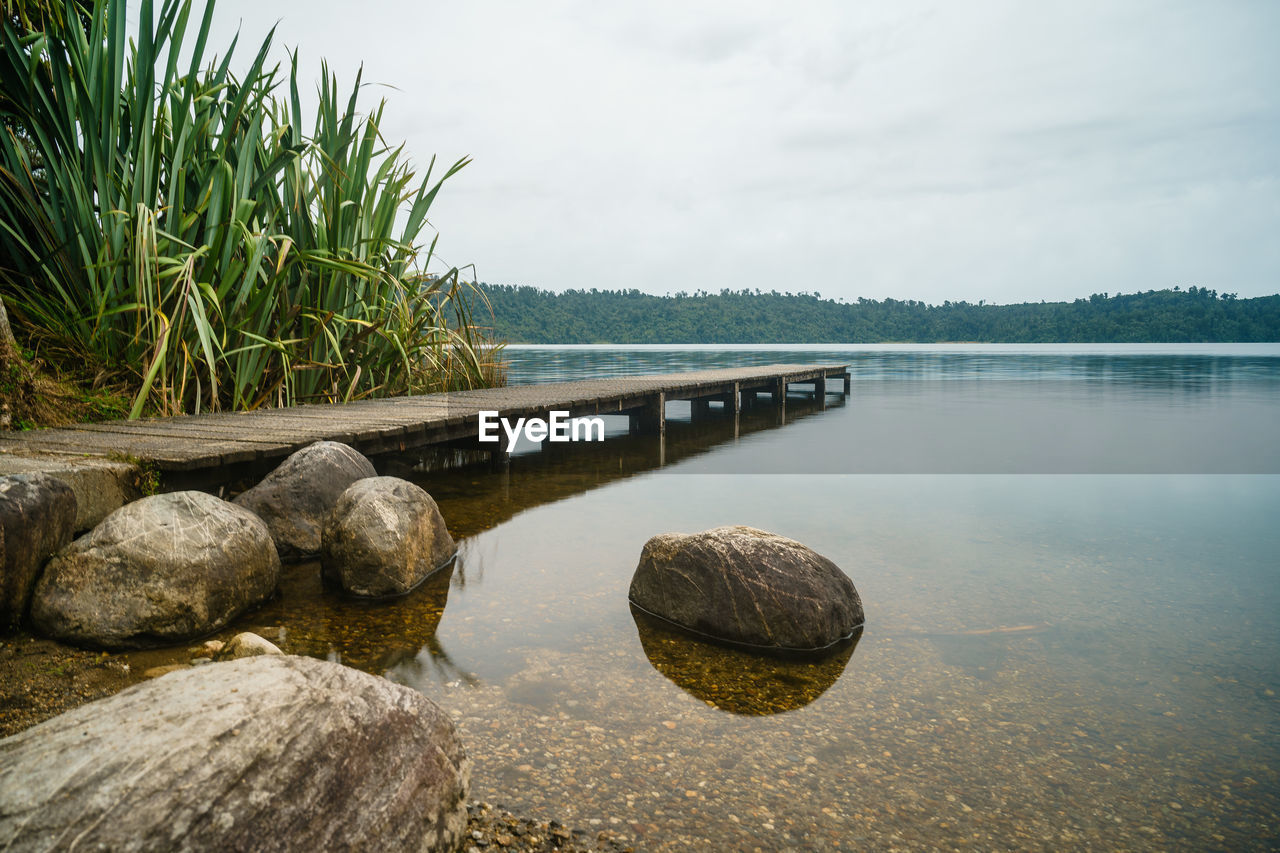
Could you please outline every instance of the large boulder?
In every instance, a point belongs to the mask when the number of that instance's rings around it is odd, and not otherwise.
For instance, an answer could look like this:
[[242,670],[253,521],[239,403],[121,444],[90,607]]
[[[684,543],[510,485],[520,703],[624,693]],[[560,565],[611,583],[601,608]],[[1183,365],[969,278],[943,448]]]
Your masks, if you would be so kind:
[[266,523],[281,557],[286,559],[313,556],[320,551],[323,526],[341,494],[353,483],[361,479],[376,476],[376,471],[368,459],[347,445],[328,441],[321,441],[295,452],[259,483],[235,498],[233,502],[255,513]]
[[47,560],[71,541],[77,510],[76,498],[71,488],[61,481],[43,473],[25,473],[0,477],[0,631],[16,626],[24,616],[41,570]]
[[279,582],[280,562],[265,524],[251,512],[203,492],[189,491],[150,496],[120,508],[49,561],[33,595],[31,619],[37,629],[50,636],[75,644],[108,649],[137,648],[178,643],[210,633],[273,594]]
[[66,849],[130,851],[283,850],[388,850],[451,851],[458,849],[467,822],[466,801],[471,765],[450,717],[419,692],[340,665],[309,658],[267,655],[177,671],[79,708],[0,741],[0,850],[15,851]]
[[435,502],[427,492],[415,484],[393,477],[374,477],[356,481],[343,492],[323,530],[321,558],[323,577],[352,595],[375,598],[403,595],[415,588],[453,558],[456,547]]
[[841,646],[864,622],[861,600],[851,580],[834,563],[796,541],[748,527],[720,527],[698,534],[663,534],[647,541],[630,587],[629,599],[639,609],[704,637],[768,653],[818,653]]

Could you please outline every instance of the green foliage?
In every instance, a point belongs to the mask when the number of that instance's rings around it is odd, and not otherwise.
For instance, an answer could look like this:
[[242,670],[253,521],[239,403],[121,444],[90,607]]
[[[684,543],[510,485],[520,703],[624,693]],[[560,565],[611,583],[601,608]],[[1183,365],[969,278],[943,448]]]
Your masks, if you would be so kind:
[[0,293],[30,321],[80,344],[104,363],[132,375],[137,392],[129,415],[232,409],[471,387],[493,380],[493,354],[474,325],[458,268],[426,276],[435,244],[421,246],[431,205],[443,183],[469,162],[459,159],[433,181],[434,159],[419,179],[400,148],[388,147],[379,134],[383,105],[362,117],[356,111],[359,78],[345,100],[325,67],[316,116],[308,129],[301,106],[296,53],[287,74],[267,66],[271,35],[261,44],[242,79],[230,72],[235,43],[218,59],[207,45],[215,3],[193,20],[190,0],[143,0],[136,39],[126,38],[126,2],[100,0],[86,18],[70,0],[62,16],[44,16],[44,31],[30,31],[4,18],[0,108],[6,119],[0,146]]
[[83,18],[90,14],[90,4],[77,0],[73,3],[68,3],[64,0],[4,0],[4,15],[24,31],[43,30],[52,22],[62,22],[69,11]]
[[113,461],[122,462],[132,466],[134,470],[131,484],[138,494],[142,496],[150,496],[158,493],[161,482],[161,475],[157,466],[153,461],[141,459],[133,455],[122,453],[109,453],[107,458]]
[[890,342],[1006,342],[1015,343],[1280,341],[1280,295],[1245,300],[1199,287],[1110,296],[1099,294],[1072,302],[995,305],[947,302],[939,306],[916,301],[858,299],[854,304],[822,299],[818,294],[723,290],[718,294],[703,292],[662,297],[631,291],[569,290],[559,294],[528,287],[481,284],[493,307],[495,333],[517,343],[867,343]]

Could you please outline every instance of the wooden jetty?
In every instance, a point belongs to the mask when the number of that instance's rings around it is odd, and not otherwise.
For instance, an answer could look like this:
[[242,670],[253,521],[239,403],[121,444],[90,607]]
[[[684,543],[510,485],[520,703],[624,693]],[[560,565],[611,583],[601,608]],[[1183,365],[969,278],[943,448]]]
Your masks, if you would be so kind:
[[479,411],[496,411],[503,419],[546,417],[551,410],[568,411],[572,417],[630,413],[634,430],[663,434],[667,401],[691,400],[695,417],[716,402],[736,412],[763,393],[784,404],[788,385],[810,385],[815,399],[825,406],[828,380],[841,380],[841,393],[849,395],[849,365],[774,365],[527,385],[343,403],[86,424],[65,428],[9,433],[0,438],[0,471],[5,454],[103,457],[135,459],[156,469],[168,487],[196,487],[228,481],[254,470],[271,467],[296,450],[322,439],[343,442],[370,456],[410,451],[435,445],[494,450],[494,446],[477,444]]

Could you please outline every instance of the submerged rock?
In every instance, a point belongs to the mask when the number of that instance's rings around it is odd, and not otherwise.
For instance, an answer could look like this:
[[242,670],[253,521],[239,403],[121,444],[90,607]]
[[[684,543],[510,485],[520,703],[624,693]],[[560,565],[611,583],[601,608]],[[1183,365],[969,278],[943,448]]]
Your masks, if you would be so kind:
[[710,639],[770,653],[820,653],[848,639],[864,622],[861,600],[851,580],[834,563],[796,541],[748,527],[720,527],[698,534],[662,534],[647,541],[630,587],[629,600],[641,610]]
[[68,848],[124,850],[456,850],[467,824],[466,799],[472,765],[448,716],[419,692],[340,665],[307,658],[269,655],[173,672],[72,711],[0,741],[0,850],[29,851]]
[[266,524],[281,557],[286,559],[313,556],[320,551],[323,526],[339,497],[348,486],[361,479],[376,476],[376,471],[368,459],[351,447],[337,442],[321,441],[295,452],[255,486],[236,497],[234,502],[259,516]]
[[172,672],[193,668],[191,664],[175,663],[173,664],[162,665],[145,669],[142,676],[148,679],[157,678]]
[[71,488],[61,481],[43,473],[26,473],[0,477],[0,630],[16,627],[25,615],[40,572],[48,559],[71,541],[77,509],[76,498]]
[[406,594],[454,558],[456,547],[435,502],[427,492],[413,483],[393,477],[373,477],[355,482],[343,492],[323,530],[321,558],[324,578],[350,594],[365,597],[386,597]]
[[215,652],[214,661],[222,661],[264,655],[280,655],[284,653],[274,644],[253,632],[244,632],[237,634],[224,644]]
[[264,523],[251,512],[203,492],[189,491],[150,496],[116,510],[91,532],[73,542],[50,560],[34,592],[31,622],[45,634],[74,644],[111,649],[148,647],[182,642],[208,634],[274,593],[279,580],[280,562]]

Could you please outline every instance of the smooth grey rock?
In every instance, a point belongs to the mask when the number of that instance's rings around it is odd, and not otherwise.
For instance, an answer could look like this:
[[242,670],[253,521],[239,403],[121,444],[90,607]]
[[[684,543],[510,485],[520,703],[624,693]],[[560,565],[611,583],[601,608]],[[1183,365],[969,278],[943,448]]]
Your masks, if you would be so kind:
[[720,527],[698,534],[663,534],[647,541],[630,587],[629,598],[639,609],[706,637],[766,652],[811,652],[824,650],[851,636],[864,620],[861,600],[852,582],[834,563],[796,541],[748,527]]
[[416,587],[454,556],[456,547],[435,502],[428,493],[413,483],[393,477],[374,477],[355,482],[343,492],[323,530],[321,558],[324,578],[350,594],[365,597],[385,597],[405,594]]
[[235,498],[233,502],[255,513],[266,523],[281,557],[286,559],[313,556],[320,551],[323,526],[340,496],[348,486],[360,479],[376,476],[376,471],[367,458],[347,445],[328,441],[321,441],[295,452],[259,483]]
[[214,658],[215,662],[263,655],[280,655],[284,653],[274,644],[253,632],[242,632],[234,636],[217,651]]
[[0,585],[0,630],[15,627],[24,617],[40,572],[48,559],[71,541],[76,514],[76,498],[70,487],[45,473],[35,472],[0,477]]
[[465,804],[472,765],[448,716],[422,694],[377,676],[311,658],[268,655],[176,671],[64,714],[0,742],[0,848],[11,852],[68,849],[129,851],[253,850],[258,851],[385,850],[453,851],[459,846],[467,821]]
[[148,647],[182,642],[208,634],[274,593],[280,579],[280,562],[265,524],[251,512],[203,492],[189,491],[150,496],[116,510],[90,533],[78,539],[49,561],[33,595],[31,616],[34,626],[47,635],[79,645],[111,649]]

